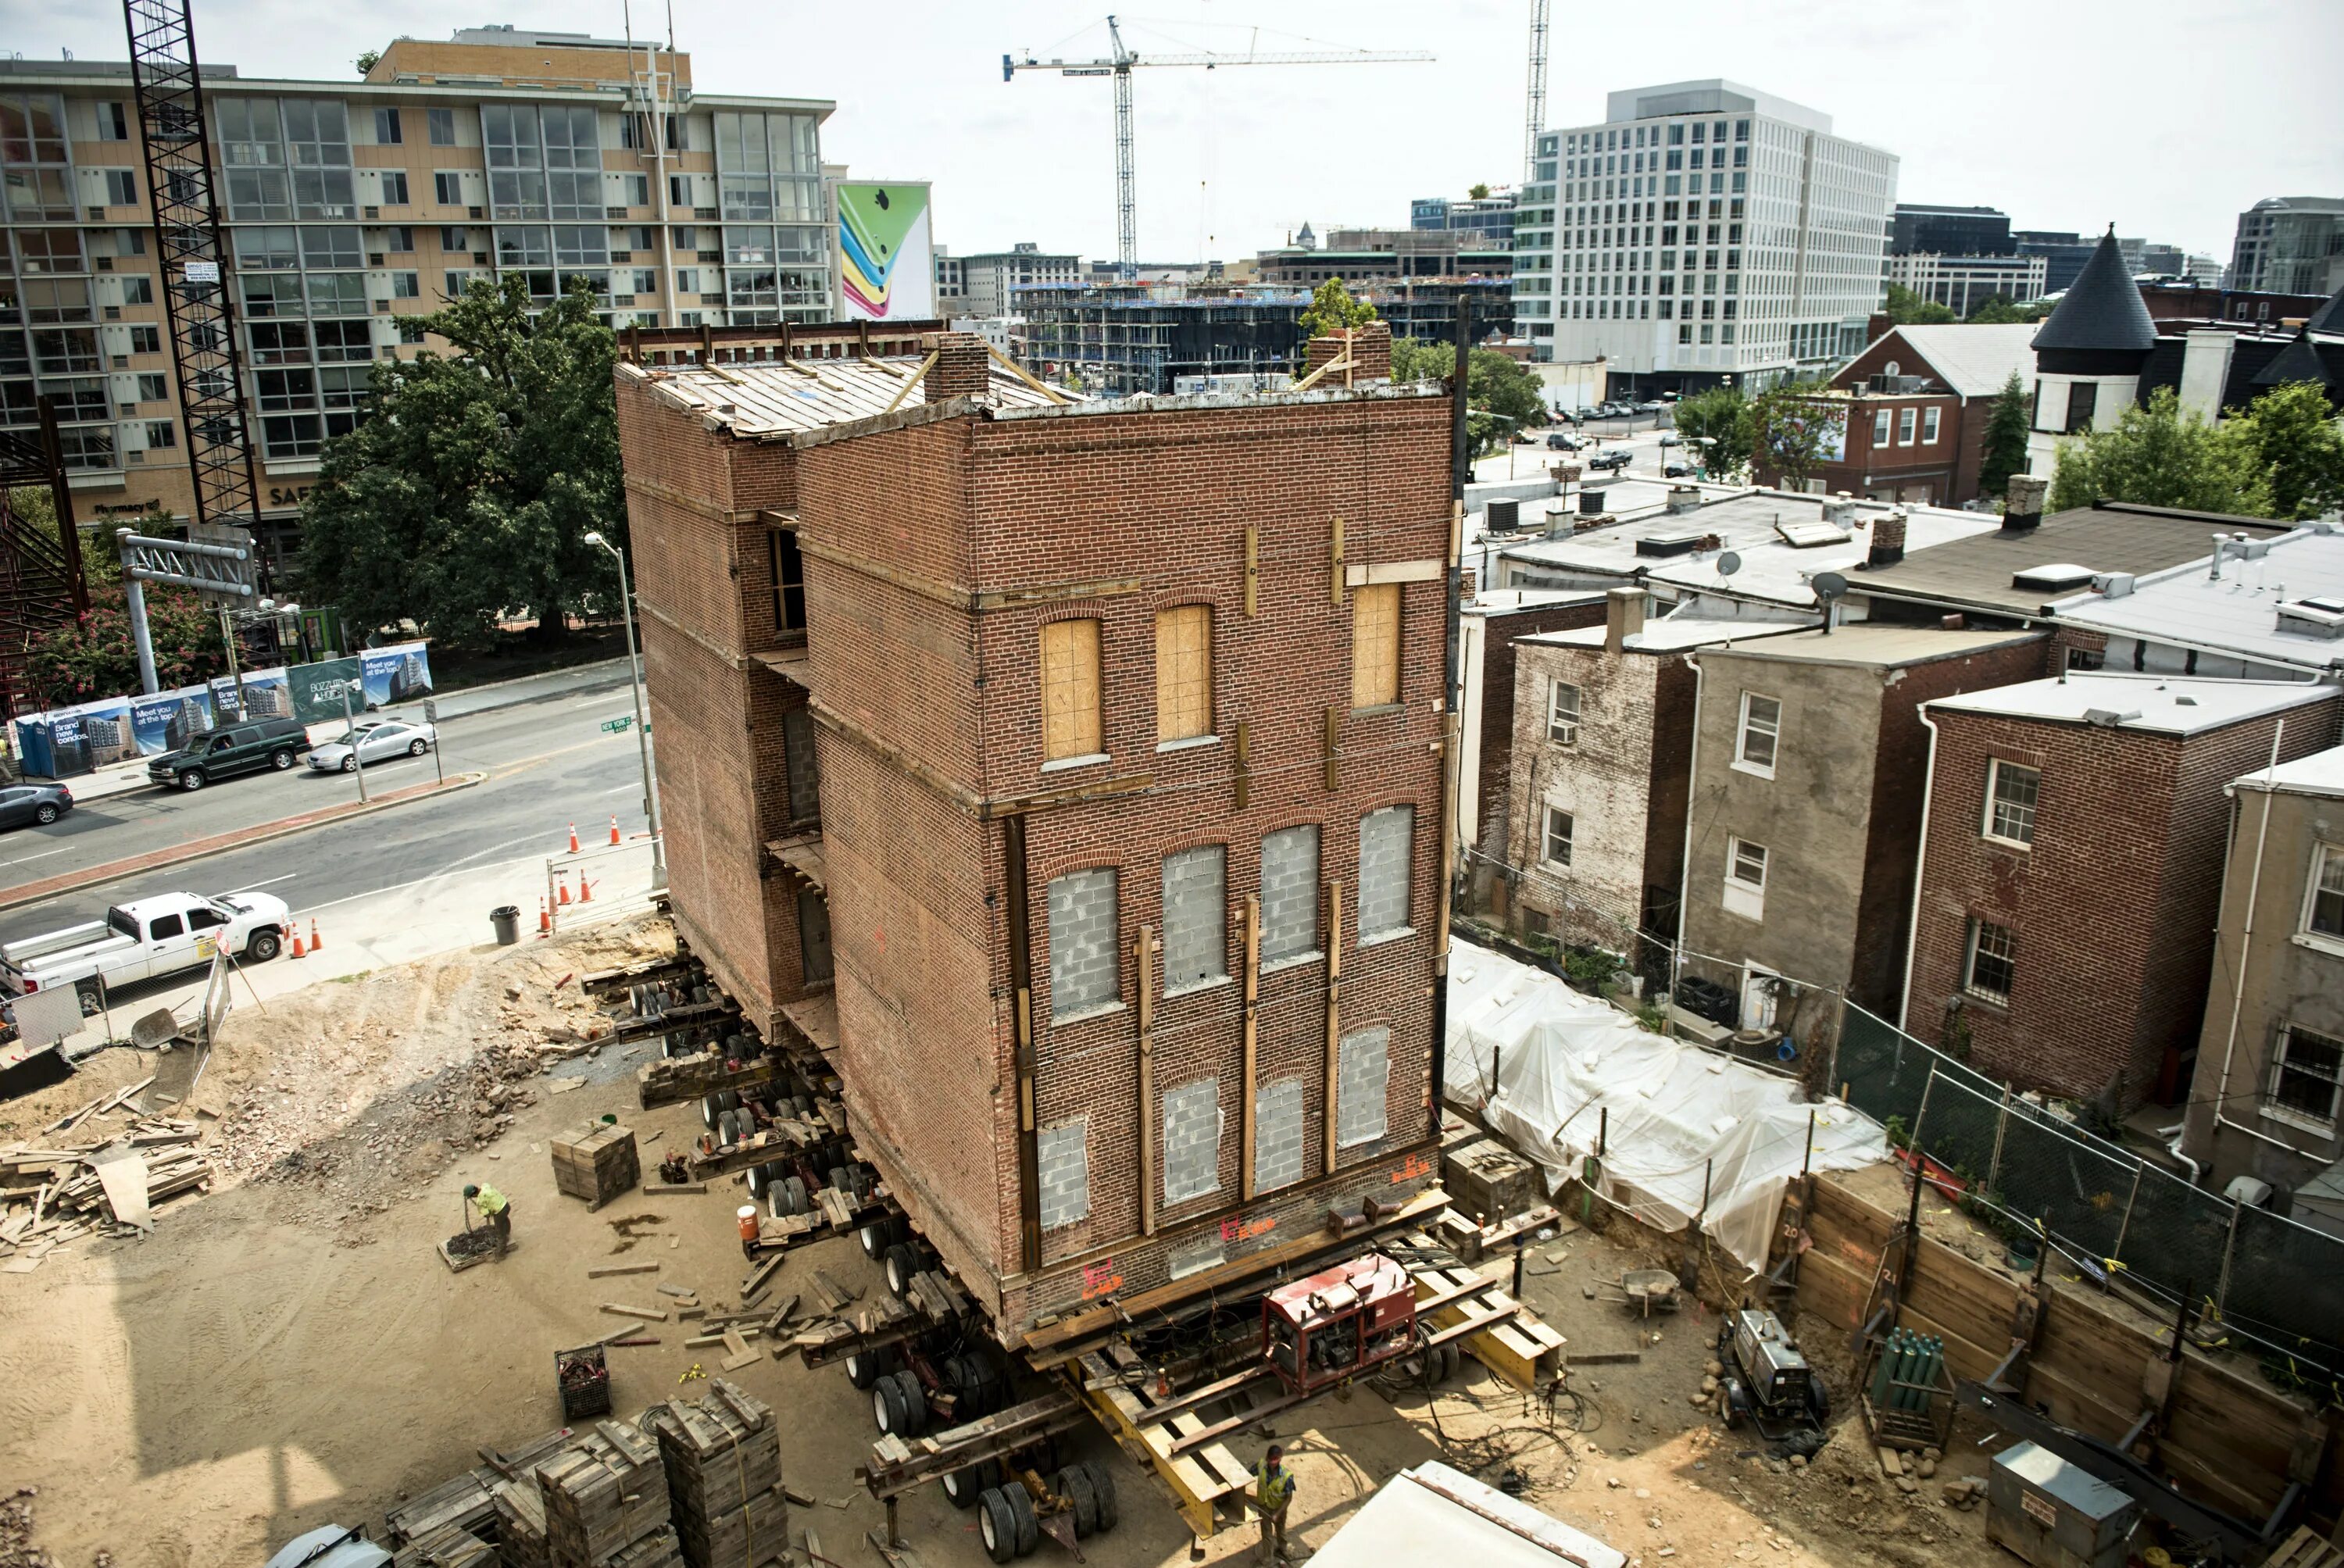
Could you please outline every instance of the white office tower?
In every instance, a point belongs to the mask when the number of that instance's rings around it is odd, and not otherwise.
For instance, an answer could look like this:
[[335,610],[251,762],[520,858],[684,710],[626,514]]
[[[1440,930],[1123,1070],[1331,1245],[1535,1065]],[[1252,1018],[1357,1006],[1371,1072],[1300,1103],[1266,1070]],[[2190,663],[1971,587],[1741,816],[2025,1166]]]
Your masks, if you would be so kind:
[[1642,392],[1700,389],[1729,379],[1749,387],[1826,371],[1861,350],[1867,318],[1881,303],[1886,233],[1896,194],[1897,157],[1833,135],[1828,115],[1717,78],[1609,94],[1605,123],[1550,132],[1555,163],[1551,226],[1520,221],[1516,278],[1551,275],[1551,336],[1532,330],[1542,358],[1562,362],[1605,360],[1613,384]]

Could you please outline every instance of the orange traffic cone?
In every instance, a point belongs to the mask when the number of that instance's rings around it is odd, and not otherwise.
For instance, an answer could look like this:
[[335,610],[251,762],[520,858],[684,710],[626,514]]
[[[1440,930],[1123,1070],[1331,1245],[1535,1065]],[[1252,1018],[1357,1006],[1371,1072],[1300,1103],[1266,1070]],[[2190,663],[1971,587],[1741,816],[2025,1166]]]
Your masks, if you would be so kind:
[[580,845],[575,825],[573,822],[569,827],[569,854],[575,855],[580,853]]
[[313,916],[309,936],[308,944],[309,952],[313,953],[322,949],[322,942],[318,930],[317,924]]
[[565,878],[557,882],[558,902],[559,905],[568,905],[571,901]]
[[582,904],[591,901],[591,883],[581,871],[579,903]]
[[291,956],[296,959],[301,959],[308,954],[297,926],[294,929],[292,940]]
[[550,935],[551,928],[550,914],[545,897],[540,896],[540,936]]
[[619,845],[621,842],[621,833],[615,815],[610,817],[610,844],[614,846]]

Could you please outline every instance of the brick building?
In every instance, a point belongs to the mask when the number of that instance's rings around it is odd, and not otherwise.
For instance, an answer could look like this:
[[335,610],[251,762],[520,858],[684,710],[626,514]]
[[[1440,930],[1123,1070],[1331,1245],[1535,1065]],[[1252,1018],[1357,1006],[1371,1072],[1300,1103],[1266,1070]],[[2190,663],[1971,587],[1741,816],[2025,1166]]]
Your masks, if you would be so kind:
[[[951,333],[839,357],[813,333],[722,363],[622,364],[619,394],[679,927],[763,1027],[798,1028],[834,1061],[857,1142],[1006,1338],[1091,1298],[1135,1293],[1327,1228],[1332,1207],[1412,1194],[1431,1170],[1437,966],[1447,923],[1441,832],[1451,407],[1444,393],[1389,382],[1389,335],[1369,329],[1344,377],[1302,393],[1079,403],[990,368],[983,340]],[[803,925],[819,906],[828,981]]]
[[1794,632],[1799,624],[1676,616],[1647,622],[1642,590],[1612,589],[1605,625],[1524,638],[1516,643],[1516,686],[1503,860],[1519,873],[1514,897],[1515,922],[1528,932],[1622,953],[1642,973],[1662,976],[1677,928],[1695,696],[1695,675],[1684,654],[1699,648]]
[[2230,811],[2225,786],[2268,758],[2280,723],[2282,763],[2333,745],[2341,702],[2336,688],[2268,682],[2072,673],[1929,701],[1922,713],[1935,732],[1923,865],[1914,913],[1911,976],[1904,1027],[1995,1077],[2073,1098],[2105,1096],[2126,1109],[2149,1097],[2168,1104],[2185,1098],[2205,1009]]
[[1776,1006],[1786,987],[1844,990],[1847,998],[1882,1017],[1894,1017],[1901,994],[1905,939],[1919,846],[1928,740],[1917,706],[1933,699],[2040,676],[2049,643],[2041,632],[1954,631],[1867,622],[1703,650],[1691,656],[1701,676],[1692,762],[1681,934],[1695,976],[1733,993],[1739,1027],[1762,1027],[1785,1021]]

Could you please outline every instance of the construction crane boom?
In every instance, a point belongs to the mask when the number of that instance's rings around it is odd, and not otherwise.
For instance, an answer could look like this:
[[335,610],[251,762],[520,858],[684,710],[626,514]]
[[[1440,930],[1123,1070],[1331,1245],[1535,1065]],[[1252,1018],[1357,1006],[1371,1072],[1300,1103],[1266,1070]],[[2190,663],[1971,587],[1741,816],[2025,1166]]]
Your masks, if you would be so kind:
[[1145,67],[1200,67],[1431,62],[1436,56],[1421,51],[1398,51],[1208,52],[1175,55],[1145,54],[1130,50],[1124,43],[1116,16],[1106,17],[1111,52],[1106,57],[1081,60],[1002,57],[1003,80],[1009,83],[1019,71],[1055,72],[1065,76],[1112,76],[1115,82],[1114,123],[1116,159],[1119,274],[1126,281],[1137,278],[1136,192],[1131,71]]
[[1532,0],[1529,57],[1529,73],[1524,177],[1525,183],[1535,182],[1539,137],[1542,130],[1545,113],[1549,5],[1548,0]]

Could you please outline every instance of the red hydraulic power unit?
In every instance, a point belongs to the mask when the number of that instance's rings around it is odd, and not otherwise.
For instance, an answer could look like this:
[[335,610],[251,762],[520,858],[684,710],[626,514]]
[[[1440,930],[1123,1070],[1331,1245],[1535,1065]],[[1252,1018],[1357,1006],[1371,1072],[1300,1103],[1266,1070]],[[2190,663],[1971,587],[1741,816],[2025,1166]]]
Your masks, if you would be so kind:
[[1262,1355],[1285,1384],[1296,1393],[1310,1393],[1352,1378],[1411,1351],[1415,1340],[1415,1291],[1410,1278],[1399,1263],[1379,1254],[1369,1253],[1286,1286],[1264,1298]]

